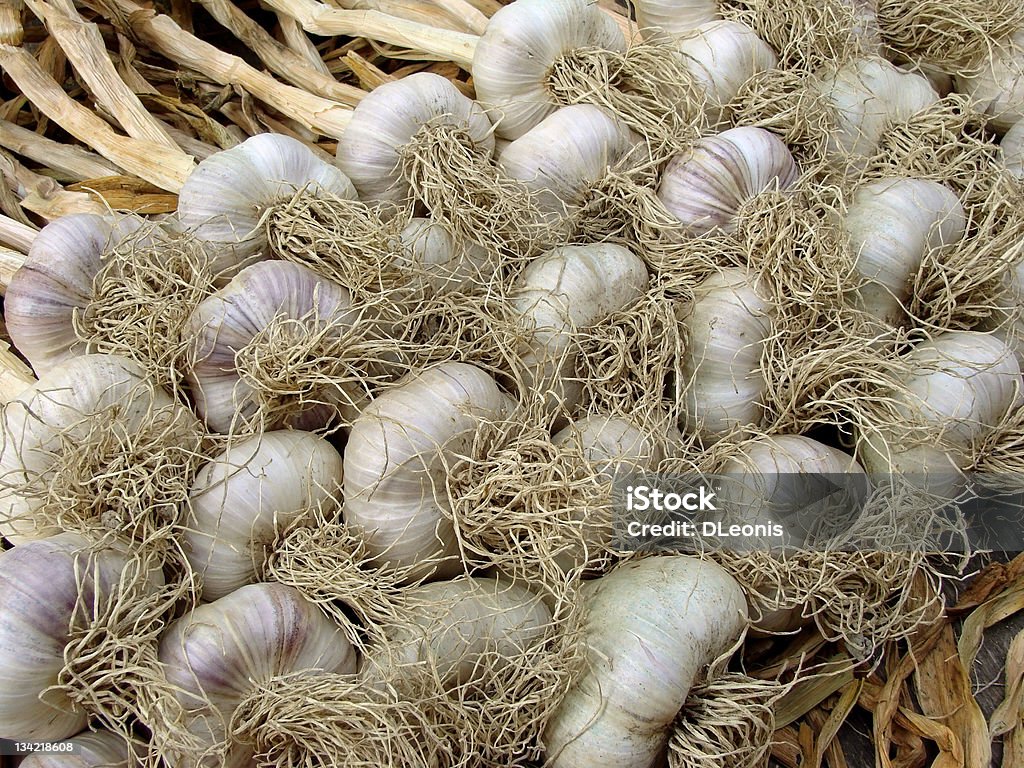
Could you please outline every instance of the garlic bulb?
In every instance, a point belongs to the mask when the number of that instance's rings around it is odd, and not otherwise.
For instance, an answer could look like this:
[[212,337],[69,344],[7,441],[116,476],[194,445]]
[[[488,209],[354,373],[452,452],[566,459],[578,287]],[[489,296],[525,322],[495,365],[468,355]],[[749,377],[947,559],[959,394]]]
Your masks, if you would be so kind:
[[65,753],[54,752],[48,753],[32,753],[21,761],[20,768],[128,768],[139,765],[138,761],[131,757],[128,742],[122,737],[107,731],[84,732],[65,741],[73,746],[73,752]]
[[889,178],[865,183],[857,189],[849,205],[842,224],[851,253],[855,259],[855,273],[864,282],[855,290],[854,303],[870,315],[891,326],[900,325],[906,318],[905,302],[911,295],[914,279],[926,255],[937,249],[948,249],[962,240],[966,229],[966,214],[956,194],[938,182],[909,178]]
[[398,569],[418,565],[423,572],[436,568],[439,574],[452,574],[460,567],[453,556],[458,552],[450,516],[446,482],[448,471],[460,456],[469,456],[479,426],[506,418],[513,404],[487,373],[466,363],[446,363],[419,373],[375,398],[353,423],[344,455],[344,511],[346,522],[363,533],[370,554]]
[[905,358],[907,369],[901,376],[901,388],[885,394],[895,400],[898,416],[890,423],[876,424],[874,429],[861,429],[857,455],[865,469],[872,474],[899,474],[937,493],[950,493],[957,487],[961,471],[969,467],[973,448],[986,438],[1010,410],[1022,403],[1021,369],[1012,351],[1003,343],[989,334],[974,332],[946,332],[916,346]]
[[730,541],[731,546],[760,546],[766,543],[776,546],[801,546],[818,528],[836,524],[836,514],[853,515],[866,496],[868,482],[863,469],[852,456],[805,436],[793,435],[773,435],[759,438],[744,444],[738,452],[727,459],[714,473],[723,479],[717,495],[724,522],[756,525],[777,524],[783,528],[783,537],[766,540]]
[[573,51],[586,48],[623,52],[628,48],[624,36],[612,17],[587,0],[516,0],[493,15],[476,47],[472,70],[478,100],[489,109],[498,135],[510,139],[517,139],[560,107],[551,92],[549,82],[553,68],[571,64]]
[[1012,349],[1024,372],[1024,262],[1019,262],[1001,274],[1005,292],[997,302],[998,308],[983,325],[981,329],[989,332]]
[[664,33],[674,36],[687,33],[702,25],[721,18],[719,0],[632,0],[637,24],[646,40],[656,38]]
[[1015,122],[1007,131],[1000,142],[1000,155],[1004,166],[1008,172],[1018,179],[1024,179],[1024,118]]
[[552,619],[551,613],[540,596],[519,585],[493,578],[463,577],[452,580],[432,583],[409,588],[402,594],[407,607],[403,607],[400,621],[385,628],[385,640],[381,645],[369,651],[360,669],[360,677],[371,685],[410,675],[417,665],[426,665],[444,687],[463,686],[484,676],[496,674],[512,659],[521,656],[544,638]]
[[12,277],[4,298],[4,318],[12,340],[17,348],[29,361],[39,376],[64,362],[84,353],[84,345],[75,334],[74,315],[87,307],[94,294],[94,280],[103,266],[104,255],[142,227],[143,220],[136,217],[120,217],[112,219],[91,214],[73,214],[61,217],[46,225],[34,239],[24,264]]
[[397,264],[412,273],[417,287],[417,293],[423,296],[437,296],[472,292],[472,288],[486,284],[496,267],[492,253],[476,243],[459,243],[448,228],[441,222],[424,218],[413,218],[401,233],[402,248],[397,257]]
[[655,468],[664,456],[663,441],[656,439],[655,435],[642,429],[626,418],[601,413],[590,415],[574,421],[553,436],[553,444],[567,447],[576,452],[590,465],[593,471],[612,480],[623,474]]
[[[163,481],[167,472],[180,473],[181,468],[159,466],[158,473],[145,467],[146,456],[133,451],[133,437],[144,428],[166,434],[166,438],[187,450],[190,442],[199,440],[200,426],[192,414],[149,379],[137,363],[112,355],[83,355],[51,370],[6,406],[3,416],[4,441],[0,450],[0,471],[4,480],[0,489],[0,533],[16,544],[57,531],[57,520],[40,518],[49,505],[58,504],[62,513],[76,512],[61,495],[48,499],[53,483],[69,483],[77,473],[76,486],[69,491],[82,496],[83,512],[103,516],[119,502],[118,492],[130,489],[118,488],[116,475],[110,488],[101,480],[116,467],[122,466],[122,474],[129,474],[124,462],[138,463],[146,475],[143,482]],[[122,502],[144,508],[136,511],[172,516],[177,510],[161,508],[171,500],[146,497]],[[117,531],[129,521],[113,519],[108,526]],[[105,445],[113,435],[117,437],[114,447]]]
[[575,334],[599,323],[610,315],[638,300],[647,290],[649,277],[644,261],[623,246],[607,244],[583,246],[565,246],[551,250],[531,262],[518,278],[509,296],[513,312],[525,328],[527,335],[518,351],[524,370],[523,385],[527,391],[543,395],[549,408],[574,409],[580,396],[582,383],[573,379],[576,357],[573,341]]
[[572,226],[567,220],[587,203],[590,190],[607,176],[610,170],[620,165],[638,142],[638,138],[626,127],[601,108],[590,105],[573,105],[557,110],[519,138],[508,144],[498,158],[499,164],[510,176],[523,182],[537,195],[537,204],[546,221],[563,236],[569,234]]
[[446,78],[430,73],[416,73],[402,79],[379,86],[364,98],[356,108],[351,121],[337,148],[337,164],[352,181],[362,199],[405,203],[411,198],[413,190],[403,170],[404,152],[413,146],[418,134],[425,129],[444,129],[464,136],[465,146],[485,160],[493,155],[494,143],[491,124],[481,107],[465,96]]
[[542,736],[551,768],[619,768],[623,766],[652,766],[667,743],[670,725],[708,665],[731,648],[748,625],[744,593],[734,579],[715,563],[684,556],[659,556],[623,563],[606,575],[584,584],[582,597],[587,611],[582,636],[589,663],[556,709]]
[[989,125],[998,131],[1005,132],[1024,117],[1024,29],[1020,29],[1007,39],[992,42],[987,55],[975,62],[961,74],[954,76],[955,88],[971,97],[976,103],[978,108],[989,116]]
[[160,641],[159,658],[181,704],[192,711],[188,729],[209,749],[204,755],[164,755],[173,768],[202,765],[238,768],[252,766],[253,754],[249,746],[229,741],[226,732],[234,709],[277,676],[298,673],[355,673],[357,655],[342,629],[292,587],[268,583],[245,586],[212,603],[201,605],[169,626]]
[[[57,688],[58,676],[71,659],[66,659],[66,647],[74,634],[90,626],[94,603],[101,608],[113,597],[128,559],[126,554],[112,548],[97,548],[81,535],[62,533],[52,537],[26,543],[0,554],[0,738],[31,741],[65,739],[82,731],[87,724],[89,713],[77,708],[65,692]],[[162,584],[161,572],[154,570],[148,575],[154,589]]]
[[798,176],[798,168],[786,145],[776,136],[761,128],[742,126],[698,140],[691,149],[674,157],[664,171],[656,194],[667,210],[691,233],[697,235],[719,228],[729,231],[735,228],[737,216],[745,204],[764,191],[785,190],[794,184]]
[[730,120],[727,105],[735,99],[743,85],[756,74],[776,68],[778,60],[773,50],[746,24],[736,21],[711,21],[697,26],[675,42],[675,47],[686,57],[686,67],[694,76],[705,92],[707,102],[705,106],[708,122],[712,128],[726,128]]
[[879,143],[893,124],[904,122],[917,113],[937,103],[940,98],[927,79],[917,74],[902,71],[880,57],[854,59],[812,85],[812,92],[821,98],[830,111],[832,125],[826,134],[826,150],[834,164],[849,163],[853,169],[861,169],[877,150]]
[[683,394],[681,429],[712,440],[722,437],[740,427],[760,424],[763,414],[761,401],[766,386],[765,375],[761,368],[761,356],[765,341],[771,333],[774,310],[745,272],[738,269],[725,269],[709,276],[695,288],[693,302],[688,305],[682,320],[687,330],[688,340],[683,362],[686,389]]
[[183,549],[195,573],[201,577],[203,600],[216,600],[258,579],[276,535],[284,528],[322,505],[339,504],[343,465],[341,456],[327,441],[311,433],[298,431],[273,431],[235,441],[198,472],[190,496],[191,520],[182,537]]
[[198,305],[189,322],[195,340],[195,360],[187,376],[200,414],[212,430],[223,433],[258,416],[262,407],[277,406],[277,410],[265,414],[268,429],[284,426],[312,430],[323,428],[340,415],[351,415],[351,410],[364,396],[353,387],[325,383],[324,361],[341,354],[337,348],[357,324],[371,325],[352,304],[349,290],[323,279],[308,267],[283,261],[266,261],[244,268],[224,288]]
[[177,216],[184,226],[195,231],[197,236],[215,246],[214,273],[235,269],[253,257],[263,257],[268,246],[266,235],[260,228],[262,216],[274,205],[286,203],[303,189],[313,195],[355,199],[357,194],[350,180],[337,168],[323,161],[298,140],[279,134],[258,134],[236,146],[212,155],[200,163],[184,184],[179,194]]

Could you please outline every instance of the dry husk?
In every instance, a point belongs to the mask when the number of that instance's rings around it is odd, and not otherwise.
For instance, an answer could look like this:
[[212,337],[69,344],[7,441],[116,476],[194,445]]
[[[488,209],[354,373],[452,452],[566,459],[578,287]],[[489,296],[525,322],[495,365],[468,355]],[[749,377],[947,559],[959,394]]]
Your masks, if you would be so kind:
[[643,42],[636,40],[623,52],[592,48],[576,48],[559,58],[550,69],[547,86],[555,101],[562,105],[592,104],[606,109],[623,123],[647,139],[657,152],[681,148],[697,138],[706,128],[705,108],[706,94],[685,65],[685,60],[671,43]]
[[191,340],[185,334],[188,318],[197,305],[215,290],[215,276],[211,269],[213,258],[201,241],[186,233],[178,233],[150,223],[130,235],[105,254],[103,267],[94,279],[92,297],[88,305],[74,315],[75,331],[89,352],[112,353],[134,360],[161,385],[176,393],[180,388]]

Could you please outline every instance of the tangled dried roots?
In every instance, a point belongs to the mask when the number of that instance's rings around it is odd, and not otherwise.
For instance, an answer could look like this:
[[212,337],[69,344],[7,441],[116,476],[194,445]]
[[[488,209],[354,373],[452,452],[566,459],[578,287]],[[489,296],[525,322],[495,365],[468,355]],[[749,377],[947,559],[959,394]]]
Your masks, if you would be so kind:
[[475,144],[466,131],[448,125],[442,117],[424,124],[409,143],[400,149],[403,175],[409,182],[415,198],[421,201],[437,220],[444,221],[459,242],[476,243],[493,252],[515,256],[533,253],[552,241],[551,225],[541,214],[534,194],[520,181],[510,177],[493,161],[491,151]]
[[878,0],[876,12],[882,35],[889,46],[915,61],[920,61],[950,73],[960,73],[990,54],[992,42],[1008,37],[1024,25],[1024,5],[1014,0],[959,0],[953,3],[942,0]]
[[518,413],[506,421],[483,424],[477,431],[471,451],[448,471],[447,493],[449,506],[465,559],[482,567],[493,566],[530,584],[556,585],[565,581],[569,573],[585,570],[601,570],[609,564],[611,556],[611,483],[594,472],[579,451],[553,443],[548,419],[535,414],[524,417]]
[[[143,382],[121,402],[83,415],[58,431],[47,441],[45,470],[24,473],[18,481],[3,481],[15,494],[30,501],[30,527],[39,530],[57,529],[81,532],[103,541],[127,537],[145,550],[172,556],[175,552],[175,538],[195,474],[206,453],[205,432],[188,410],[176,404],[157,406],[152,403],[152,382]],[[147,408],[139,420],[127,415],[141,407]]]
[[697,138],[706,127],[705,110],[706,94],[687,67],[684,59],[672,44],[637,41],[622,52],[593,48],[578,48],[560,57],[552,66],[548,75],[547,88],[560,105],[591,104],[605,108],[661,151],[682,147]]
[[726,0],[724,14],[728,19],[745,23],[778,54],[781,65],[786,69],[812,72],[829,62],[846,61],[860,54],[876,53],[882,44],[870,2],[861,0]]
[[[59,691],[92,717],[103,727],[125,737],[142,765],[157,767],[166,747],[172,745],[192,751],[197,745],[186,737],[179,741],[174,740],[185,714],[163,672],[157,655],[158,641],[181,602],[192,597],[191,586],[186,580],[163,584],[159,560],[143,554],[131,557],[105,600],[93,600],[82,596],[92,594],[92,589],[80,589],[69,640],[64,652],[65,663],[50,691]],[[151,743],[141,746],[135,736],[135,725],[139,723],[152,733]],[[78,577],[83,584],[91,576],[82,572]]]
[[76,334],[87,346],[88,351],[117,354],[136,361],[161,385],[175,391],[179,388],[187,362],[190,339],[183,335],[188,326],[187,321],[193,311],[215,288],[211,257],[200,240],[190,234],[168,232],[156,224],[150,223],[131,234],[105,255],[103,267],[94,279],[92,299],[83,310],[74,312],[73,320]]
[[668,765],[672,768],[757,768],[767,764],[775,728],[774,703],[785,693],[786,687],[776,682],[757,679],[738,673],[724,672],[693,688],[673,727],[668,747]]

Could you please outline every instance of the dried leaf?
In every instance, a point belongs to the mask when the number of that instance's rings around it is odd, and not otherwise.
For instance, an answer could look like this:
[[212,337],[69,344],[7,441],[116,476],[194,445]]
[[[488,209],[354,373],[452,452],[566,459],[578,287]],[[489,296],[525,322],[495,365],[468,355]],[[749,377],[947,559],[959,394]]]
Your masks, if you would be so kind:
[[69,190],[90,192],[98,197],[109,207],[116,210],[128,210],[139,213],[148,214],[173,213],[177,207],[177,196],[166,192],[137,178],[117,175],[88,180],[67,186]]
[[933,764],[933,768],[962,768],[964,764],[964,753],[962,744],[948,727],[906,708],[901,708],[900,713],[905,719],[910,729],[918,735],[935,743],[940,750],[940,754]]
[[992,714],[989,723],[990,737],[994,739],[1014,729],[1024,729],[1024,679],[1024,629],[1014,637],[1009,647],[1005,669],[1006,681],[1004,699]]
[[968,669],[972,667],[980,648],[984,631],[1024,609],[1024,586],[1010,591],[1005,591],[988,600],[972,612],[964,622],[958,646],[958,650],[963,666]]

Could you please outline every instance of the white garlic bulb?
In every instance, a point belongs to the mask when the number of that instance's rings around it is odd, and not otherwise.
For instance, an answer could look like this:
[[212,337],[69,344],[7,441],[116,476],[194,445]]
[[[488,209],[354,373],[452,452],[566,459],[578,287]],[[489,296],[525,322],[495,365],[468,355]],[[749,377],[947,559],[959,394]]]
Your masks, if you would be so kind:
[[417,293],[426,296],[437,296],[472,292],[473,288],[484,285],[492,277],[495,266],[493,254],[481,246],[474,243],[459,243],[444,223],[424,218],[413,218],[401,233],[402,248],[397,255],[396,263],[411,273],[417,286]]
[[[0,471],[3,481],[0,487],[0,532],[14,544],[55,533],[55,523],[37,520],[36,515],[46,500],[46,490],[65,452],[96,439],[94,419],[99,413],[111,413],[115,418],[108,428],[120,434],[121,441],[129,443],[132,435],[144,426],[156,425],[173,433],[199,435],[200,427],[192,413],[155,384],[137,363],[117,356],[96,354],[77,357],[51,370],[7,405],[3,414],[4,439],[0,453]],[[31,494],[18,486],[31,486]]]
[[612,480],[624,474],[655,468],[664,456],[664,442],[648,431],[642,429],[628,419],[599,412],[574,421],[553,436],[552,443],[576,451],[592,467],[593,471]]
[[911,295],[914,279],[926,255],[937,249],[947,249],[961,241],[966,231],[966,214],[957,196],[942,184],[928,180],[908,178],[888,178],[865,183],[856,190],[844,216],[842,224],[851,254],[855,259],[855,273],[863,283],[855,290],[854,303],[874,318],[893,326],[901,325],[906,316],[905,302]]
[[19,768],[130,768],[141,764],[131,756],[128,742],[122,737],[107,731],[88,732],[88,731],[63,741],[68,745],[72,745],[69,752],[32,753],[21,761]]
[[371,685],[385,683],[397,676],[409,676],[416,665],[430,665],[430,671],[444,687],[463,686],[488,675],[499,673],[508,661],[522,655],[544,638],[552,619],[551,613],[540,596],[519,585],[494,578],[462,577],[453,580],[437,582],[409,588],[404,592],[401,620],[385,628],[384,643],[369,651],[360,668],[360,677]]
[[424,572],[437,568],[437,574],[453,574],[460,566],[450,513],[446,481],[449,471],[459,457],[468,455],[481,425],[502,420],[511,412],[512,403],[487,373],[466,363],[446,363],[417,374],[374,399],[353,423],[344,455],[344,514],[347,523],[360,531],[373,558],[400,568],[421,564]]
[[809,535],[822,526],[832,524],[835,514],[855,515],[858,506],[866,497],[869,485],[863,469],[851,455],[807,437],[798,435],[772,435],[758,438],[745,444],[722,464],[714,474],[722,479],[718,495],[721,518],[724,522],[757,525],[778,524],[784,531],[781,537],[740,542],[735,539],[729,540],[732,547],[745,545],[758,548],[768,543],[774,548],[803,545]]
[[[89,714],[76,706],[61,689],[46,690],[58,684],[58,676],[70,660],[66,658],[66,647],[72,639],[72,633],[89,627],[94,603],[101,608],[113,599],[128,559],[126,553],[110,548],[96,548],[87,538],[71,533],[62,533],[52,537],[26,543],[0,554],[0,738],[30,741],[64,739],[79,733],[86,726]],[[158,569],[149,572],[149,583],[154,589],[162,585],[162,576]]]
[[216,600],[257,579],[277,534],[289,525],[322,505],[340,505],[343,459],[329,442],[314,434],[300,431],[272,431],[238,440],[200,469],[196,476],[190,496],[190,521],[182,536],[183,550],[194,572],[201,577],[202,598],[209,601]]
[[621,52],[626,50],[627,44],[622,32],[611,16],[586,0],[516,0],[493,15],[476,47],[472,70],[478,100],[488,108],[497,134],[507,139],[516,139],[538,124],[559,107],[551,93],[548,82],[553,67],[577,49],[590,48]]
[[981,327],[1006,344],[1013,350],[1024,372],[1024,262],[1019,262],[1002,273],[1002,280],[1005,292],[997,302],[998,308],[986,322]]
[[592,188],[608,175],[609,170],[619,166],[638,142],[638,137],[603,109],[590,105],[572,105],[555,111],[536,126],[506,146],[497,161],[511,177],[520,180],[537,194],[537,203],[542,214],[552,227],[560,227],[563,234],[568,234],[572,226],[566,221],[584,205]]
[[702,25],[721,18],[719,0],[633,0],[637,24],[646,39],[655,39],[663,33],[674,36],[684,34]]
[[[362,200],[389,201],[403,204],[411,200],[413,190],[403,168],[403,157],[423,131],[447,131],[456,133],[485,160],[493,155],[494,141],[491,123],[480,106],[462,94],[447,78],[424,71],[380,86],[363,98],[353,112],[352,119],[337,147],[336,163],[352,181]],[[451,179],[450,184],[457,184],[459,179]]]
[[765,375],[761,368],[761,357],[765,342],[772,332],[773,307],[761,294],[749,275],[740,269],[724,269],[710,275],[698,285],[682,319],[686,328],[688,341],[683,360],[684,386],[681,429],[712,440],[722,437],[740,427],[759,424],[763,417],[762,400],[766,386]]
[[1008,38],[992,42],[988,55],[976,61],[961,74],[954,76],[956,90],[970,96],[980,110],[989,116],[989,125],[1001,132],[1005,132],[1024,117],[1024,29],[1019,29]]
[[575,376],[576,353],[573,341],[576,334],[598,324],[610,315],[629,306],[647,291],[649,277],[645,264],[639,257],[624,247],[609,243],[581,246],[564,246],[551,250],[531,262],[518,278],[509,295],[510,304],[515,315],[528,333],[518,351],[523,368],[525,390],[543,395],[549,409],[573,410],[580,396],[582,384]]
[[170,626],[160,640],[159,658],[182,706],[192,711],[189,729],[210,751],[204,755],[164,755],[173,768],[201,765],[240,768],[251,766],[254,757],[250,747],[228,740],[226,731],[234,711],[246,698],[256,694],[257,686],[268,683],[276,676],[298,673],[355,673],[356,655],[343,630],[293,587],[268,583],[245,586],[212,603],[200,605]]
[[273,205],[287,203],[302,189],[314,195],[356,199],[356,191],[349,179],[337,168],[323,161],[298,140],[284,135],[267,133],[253,136],[237,146],[217,153],[202,161],[186,181],[179,194],[178,217],[184,226],[195,231],[198,237],[214,246],[213,271],[217,273],[236,268],[252,258],[264,256],[268,245],[266,235],[260,228],[261,218]]
[[1009,173],[1018,179],[1024,179],[1024,119],[1020,119],[1009,128],[1000,141],[1000,156],[1003,164]]
[[91,214],[73,214],[61,217],[46,225],[34,239],[24,264],[12,277],[4,298],[4,318],[12,340],[19,351],[29,360],[37,374],[41,375],[64,362],[84,353],[84,344],[77,338],[73,320],[75,313],[84,310],[93,298],[94,282],[103,265],[104,255],[142,227],[143,219],[128,216],[112,219]]
[[961,471],[968,468],[973,448],[986,438],[1010,410],[1022,403],[1021,369],[1012,351],[998,339],[986,333],[960,331],[941,334],[916,346],[905,358],[908,369],[901,377],[900,386],[896,391],[884,393],[895,401],[899,413],[892,423],[876,425],[875,429],[861,429],[857,455],[865,469],[872,474],[900,474],[913,483],[940,494],[950,493],[958,486]]
[[[289,382],[294,354],[306,350],[315,361],[317,348],[329,349],[330,342],[340,340],[361,318],[346,288],[326,280],[305,266],[281,261],[264,261],[242,269],[225,287],[199,304],[190,319],[190,330],[195,339],[194,363],[186,374],[200,415],[212,430],[226,434],[235,425],[243,424],[260,411],[260,399],[278,394],[261,392],[258,388],[266,385],[241,363],[246,349],[253,353],[245,359],[273,384],[281,387],[280,397],[296,401],[283,415],[276,415],[266,427],[271,429],[282,426],[313,430],[325,427],[340,414],[348,414],[363,395],[352,387],[332,386],[318,392],[302,392],[305,382]],[[300,402],[301,395],[309,395],[309,402]],[[315,378],[315,367],[307,378]],[[289,384],[300,389],[289,391]]]
[[926,78],[911,72],[904,72],[880,57],[857,58],[843,65],[835,72],[814,83],[811,88],[829,108],[832,125],[826,134],[826,149],[834,163],[849,164],[854,169],[862,168],[870,157],[876,153],[879,143],[891,126],[904,121],[938,102],[940,98]]
[[759,194],[771,190],[785,190],[794,184],[799,174],[795,160],[785,144],[773,134],[761,128],[742,126],[700,139],[688,150],[673,157],[662,175],[657,194],[667,210],[692,234],[697,235],[719,228],[729,231],[735,228],[737,216],[743,206]]
[[756,74],[776,68],[778,60],[773,50],[748,26],[742,22],[718,20],[701,24],[673,43],[686,59],[686,67],[694,76],[705,92],[707,101],[705,109],[711,128],[725,128],[731,119],[726,106],[735,99],[743,85]]

